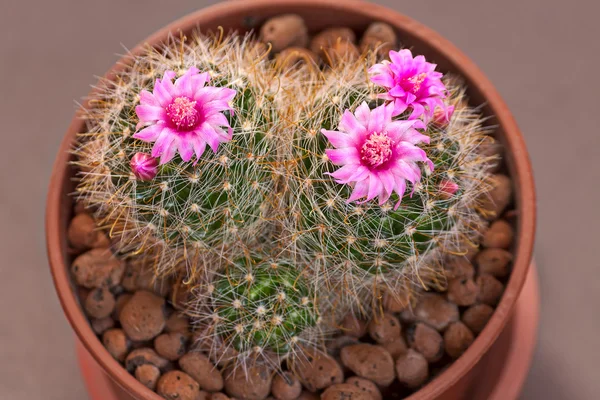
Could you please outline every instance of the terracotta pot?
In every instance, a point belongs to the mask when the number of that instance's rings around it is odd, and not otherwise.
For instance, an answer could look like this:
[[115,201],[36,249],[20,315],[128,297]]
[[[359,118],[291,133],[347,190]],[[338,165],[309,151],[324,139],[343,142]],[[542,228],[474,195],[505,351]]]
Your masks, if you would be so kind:
[[[383,7],[356,0],[245,0],[224,3],[198,11],[175,22],[154,34],[133,50],[133,54],[141,52],[144,44],[156,45],[162,42],[170,32],[188,32],[198,26],[205,30],[214,29],[220,26],[245,31],[269,17],[285,13],[297,13],[305,18],[310,30],[314,32],[332,25],[345,25],[361,33],[371,21],[382,21],[396,27],[404,45],[438,64],[441,71],[456,73],[464,78],[468,87],[468,94],[473,104],[485,104],[484,113],[494,117],[493,123],[498,126],[496,135],[506,148],[505,160],[514,185],[515,204],[518,214],[514,266],[503,296],[494,314],[483,331],[465,353],[447,369],[409,399],[464,399],[481,372],[477,364],[494,343],[511,317],[527,275],[533,249],[535,225],[535,196],[531,166],[522,136],[508,108],[487,78],[463,53],[434,31],[403,15]],[[67,165],[71,157],[68,152],[74,141],[76,132],[85,131],[85,123],[76,116],[66,134],[55,162],[47,199],[46,230],[48,256],[57,292],[65,313],[82,344],[111,379],[123,389],[119,398],[160,400],[160,397],[142,385],[110,356],[92,330],[78,301],[68,270],[71,261],[67,249],[66,231],[72,212],[72,199],[69,195],[73,189],[72,177],[74,171]],[[109,79],[121,68],[120,63],[126,63],[125,58],[106,74]]]

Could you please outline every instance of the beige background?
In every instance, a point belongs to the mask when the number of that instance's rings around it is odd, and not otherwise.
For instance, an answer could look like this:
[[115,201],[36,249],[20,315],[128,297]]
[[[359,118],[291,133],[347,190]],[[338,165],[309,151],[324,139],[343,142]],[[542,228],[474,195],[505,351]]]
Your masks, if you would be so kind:
[[[600,169],[597,162],[600,139],[599,91],[600,25],[596,19],[600,8],[595,0],[412,0],[381,0],[377,1],[412,16],[445,35],[468,54],[493,81],[510,106],[525,136],[533,161],[539,196],[539,218],[536,255],[538,261],[543,301],[539,342],[533,366],[523,394],[523,399],[598,399],[600,391],[600,354],[598,336],[600,332],[600,272],[598,230],[600,223]],[[79,0],[0,0],[0,255],[0,398],[10,400],[74,400],[87,399],[74,358],[73,335],[60,309],[47,268],[43,234],[44,200],[51,166],[61,138],[75,110],[73,101],[86,93],[95,76],[103,74],[117,58],[113,54],[123,51],[120,42],[129,48],[161,26],[186,13],[216,1],[118,0],[89,1]]]

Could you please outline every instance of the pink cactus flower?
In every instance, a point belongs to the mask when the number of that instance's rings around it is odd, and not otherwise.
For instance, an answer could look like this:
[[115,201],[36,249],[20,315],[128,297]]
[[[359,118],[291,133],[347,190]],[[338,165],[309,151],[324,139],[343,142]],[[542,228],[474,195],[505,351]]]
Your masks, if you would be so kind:
[[414,185],[421,180],[421,169],[417,162],[425,162],[431,170],[435,167],[422,148],[415,146],[420,143],[429,143],[429,137],[418,132],[415,128],[423,128],[424,124],[419,120],[392,121],[395,104],[383,105],[371,110],[365,102],[356,109],[354,114],[347,109],[340,120],[338,131],[322,130],[322,132],[336,149],[326,149],[326,156],[336,165],[341,165],[341,168],[330,174],[339,184],[349,184],[353,186],[353,190],[346,202],[351,202],[365,197],[367,202],[379,196],[379,205],[384,204],[395,191],[400,198],[394,209],[398,209],[406,189],[406,180]]
[[437,107],[445,109],[443,100],[446,96],[446,89],[441,79],[442,73],[435,71],[436,64],[428,63],[422,55],[414,57],[409,49],[404,49],[397,52],[391,50],[389,54],[391,62],[387,60],[373,66],[369,70],[372,82],[387,89],[387,93],[383,94],[381,98],[392,101],[395,106],[394,111],[394,117],[409,109],[413,111],[408,119],[415,119],[423,116],[426,121],[432,118],[434,112]]
[[454,196],[454,194],[458,191],[459,187],[456,183],[450,180],[445,179],[441,181],[439,185],[440,195],[443,199],[449,199]]
[[444,128],[448,126],[450,122],[455,109],[456,108],[452,105],[445,108],[445,109],[441,108],[437,108],[434,112],[432,121],[437,127]]
[[153,180],[156,176],[158,171],[158,163],[157,159],[146,153],[139,152],[135,154],[132,158],[130,162],[130,166],[132,171],[137,179],[141,181],[149,181]]
[[184,74],[173,82],[176,74],[172,71],[166,71],[162,79],[157,79],[152,93],[145,90],[140,93],[140,103],[135,110],[140,120],[138,127],[147,126],[135,134],[134,138],[147,142],[153,143],[152,157],[160,157],[160,165],[169,162],[178,151],[184,161],[190,161],[195,153],[196,161],[202,156],[207,144],[216,152],[220,143],[226,142],[232,139],[232,130],[223,111],[228,110],[232,112],[230,101],[236,96],[236,91],[228,88],[205,86],[210,79],[209,73],[199,73],[198,68],[192,67]]

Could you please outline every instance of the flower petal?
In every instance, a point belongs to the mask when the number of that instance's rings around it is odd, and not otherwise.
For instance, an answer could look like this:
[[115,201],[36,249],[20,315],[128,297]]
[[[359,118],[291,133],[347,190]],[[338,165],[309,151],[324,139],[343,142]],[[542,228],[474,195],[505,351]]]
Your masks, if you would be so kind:
[[229,127],[229,122],[226,116],[222,113],[213,113],[215,114],[211,114],[206,117],[205,122],[208,123],[213,126],[225,126]]
[[142,90],[139,95],[140,99],[140,105],[156,106],[160,107],[160,103],[158,101],[152,93],[146,90]]
[[401,203],[403,197],[406,190],[406,183],[404,179],[400,178],[396,178],[395,183],[395,192],[399,195],[400,199],[399,200],[394,207],[394,211],[397,210]]
[[368,127],[371,114],[371,110],[366,102],[364,102],[356,108],[355,115],[358,121],[362,126],[367,127]]
[[413,184],[419,181],[421,177],[421,173],[419,168],[416,164],[407,162],[403,160],[398,160],[392,165],[391,170],[395,179],[401,178],[407,180]]
[[386,195],[385,199],[379,199],[383,201],[379,204],[382,204],[389,199],[390,195],[393,193],[395,184],[394,177],[390,170],[383,170],[378,172],[378,176],[381,181],[384,190]]
[[371,111],[370,119],[368,125],[368,129],[367,129],[369,133],[379,132],[383,132],[386,130],[386,126],[391,123],[394,108],[394,104],[388,104],[377,107]]
[[339,131],[347,133],[351,135],[351,137],[355,137],[359,135],[362,136],[366,133],[366,125],[362,125],[357,119],[349,110],[345,110],[345,111],[340,120],[339,127]]
[[168,162],[173,158],[176,153],[177,149],[177,135],[172,133],[170,128],[164,128],[159,137],[156,141],[154,145],[151,153],[154,158],[160,156],[160,165],[164,164]]
[[206,147],[206,142],[200,135],[195,132],[196,134],[194,138],[191,141],[196,156],[196,160],[194,164],[196,164],[204,152]]
[[383,186],[381,180],[374,174],[370,174],[369,179],[369,186],[368,193],[366,201],[369,201],[382,194],[383,190]]
[[407,142],[402,142],[397,145],[395,149],[395,156],[407,162],[416,162],[421,161],[423,162],[427,161],[427,157],[426,152],[422,149],[414,145]]
[[428,136],[424,135],[412,127],[419,121],[410,120],[408,121],[395,121],[387,125],[387,132],[390,138],[396,143],[401,142],[407,142],[411,144],[428,143],[430,142],[430,138]]
[[167,74],[166,72],[164,80],[157,79],[154,88],[153,93],[155,97],[158,101],[162,107],[167,107],[173,100],[175,92],[173,84],[171,80],[166,78]]
[[336,171],[332,173],[326,173],[335,178],[337,183],[344,184],[352,182],[359,181],[363,180],[367,178],[370,172],[367,167],[360,165],[356,165],[350,164],[342,167]]
[[218,150],[218,147],[220,143],[219,136],[215,130],[210,124],[204,123],[198,130],[198,131],[204,140],[211,148],[215,154]]
[[145,128],[138,132],[133,135],[134,138],[141,140],[145,142],[153,142],[157,140],[160,134],[165,127],[161,124],[155,124]]
[[355,145],[353,138],[349,135],[345,133],[341,132],[322,129],[322,133],[329,141],[333,146],[337,148],[350,147]]
[[346,147],[348,148],[334,149],[327,149],[326,152],[327,157],[336,165],[351,164],[359,164],[360,160],[359,153],[357,149],[353,147]]
[[370,180],[366,179],[359,182],[357,182],[355,186],[353,191],[350,196],[345,203],[349,203],[356,200],[366,196],[368,192],[369,185],[369,181]]
[[135,111],[138,117],[142,123],[152,122],[166,119],[167,117],[166,113],[164,108],[158,106],[144,105],[139,105],[135,107]]
[[195,90],[194,86],[194,77],[198,74],[199,70],[195,67],[191,67],[180,77],[175,81],[174,86],[178,89],[179,94],[187,97],[192,98]]
[[193,155],[194,155],[194,151],[191,138],[179,138],[178,149],[181,156],[182,160],[186,162],[190,161]]

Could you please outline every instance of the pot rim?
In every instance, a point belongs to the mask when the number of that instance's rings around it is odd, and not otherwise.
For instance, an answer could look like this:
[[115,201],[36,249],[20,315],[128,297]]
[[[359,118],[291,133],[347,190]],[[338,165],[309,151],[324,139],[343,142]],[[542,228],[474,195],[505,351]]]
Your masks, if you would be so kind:
[[[416,39],[424,43],[448,61],[469,83],[470,88],[479,92],[504,132],[504,142],[507,152],[512,155],[511,174],[518,213],[517,228],[518,233],[512,272],[500,302],[487,325],[464,354],[433,380],[409,397],[411,400],[435,398],[450,388],[471,370],[495,341],[508,321],[525,281],[533,251],[536,217],[536,202],[532,170],[524,140],[512,115],[497,91],[478,67],[454,45],[435,31],[408,17],[380,5],[366,3],[361,0],[346,0],[342,2],[335,0],[248,0],[225,2],[198,10],[175,21],[150,36],[134,47],[130,54],[139,54],[148,44],[156,45],[163,41],[170,32],[182,31],[187,32],[200,25],[230,14],[244,13],[250,15],[257,10],[273,9],[281,5],[285,8],[308,9],[315,7],[361,14],[365,19],[385,22],[402,31],[407,31]],[[71,176],[71,170],[68,163],[75,134],[84,130],[84,122],[76,114],[62,141],[54,164],[47,197],[46,210],[46,238],[48,258],[56,290],[64,312],[81,342],[107,374],[124,389],[137,399],[161,400],[161,397],[143,385],[109,354],[93,331],[79,304],[72,286],[65,259],[64,247],[66,232],[61,226],[62,194]],[[129,55],[120,59],[104,77],[109,79],[128,62]],[[88,104],[84,101],[83,108]]]

